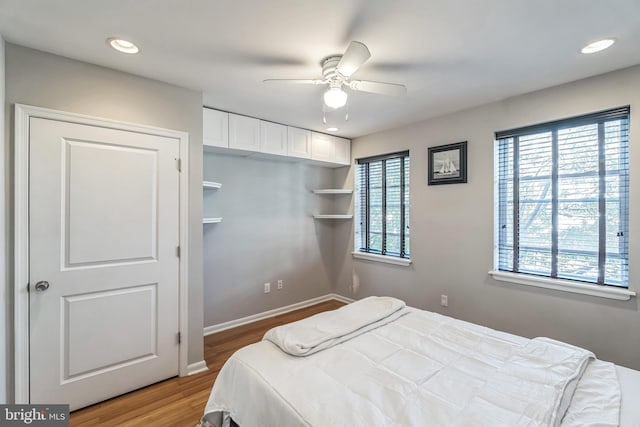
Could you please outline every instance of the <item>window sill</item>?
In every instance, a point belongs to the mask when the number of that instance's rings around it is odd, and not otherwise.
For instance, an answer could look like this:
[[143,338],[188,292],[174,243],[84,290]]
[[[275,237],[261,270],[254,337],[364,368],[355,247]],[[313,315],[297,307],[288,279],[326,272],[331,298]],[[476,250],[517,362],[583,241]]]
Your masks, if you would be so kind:
[[362,252],[352,252],[352,256],[355,258],[391,264],[403,266],[408,266],[413,262],[409,259],[389,256],[373,254]]
[[604,298],[619,300],[628,300],[632,297],[636,297],[636,293],[627,289],[578,283],[567,280],[539,277],[501,271],[489,271],[489,274],[496,280],[509,282],[524,285],[544,288],[567,292],[589,295]]

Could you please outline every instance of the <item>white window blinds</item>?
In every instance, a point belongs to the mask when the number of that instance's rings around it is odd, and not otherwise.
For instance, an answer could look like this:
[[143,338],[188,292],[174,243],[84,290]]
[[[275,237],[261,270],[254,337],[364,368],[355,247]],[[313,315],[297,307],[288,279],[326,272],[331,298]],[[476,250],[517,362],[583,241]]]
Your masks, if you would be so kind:
[[496,221],[498,244],[497,262],[499,270],[573,280],[602,285],[628,287],[629,111],[629,106],[564,120],[496,133],[497,149],[496,169],[498,210]]
[[358,251],[404,258],[409,258],[409,151],[367,158],[357,160],[356,171],[356,214],[357,218],[355,234],[356,247]]

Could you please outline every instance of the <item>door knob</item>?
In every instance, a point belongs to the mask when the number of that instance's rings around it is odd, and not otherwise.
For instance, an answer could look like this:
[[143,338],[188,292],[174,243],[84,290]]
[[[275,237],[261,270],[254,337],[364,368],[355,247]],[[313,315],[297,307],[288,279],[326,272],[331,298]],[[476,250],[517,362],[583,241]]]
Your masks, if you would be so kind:
[[49,288],[50,284],[46,281],[40,281],[35,284],[35,290],[39,292],[43,292],[45,291]]

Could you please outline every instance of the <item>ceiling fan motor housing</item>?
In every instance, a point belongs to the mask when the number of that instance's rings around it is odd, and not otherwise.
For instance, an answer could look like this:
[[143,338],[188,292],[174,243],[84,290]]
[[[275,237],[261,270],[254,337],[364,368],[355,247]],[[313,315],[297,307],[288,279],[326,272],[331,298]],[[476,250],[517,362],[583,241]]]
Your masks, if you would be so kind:
[[332,82],[337,80],[342,82],[346,78],[337,71],[337,67],[343,55],[337,55],[335,56],[331,56],[327,58],[322,61],[322,72],[323,76],[328,82]]

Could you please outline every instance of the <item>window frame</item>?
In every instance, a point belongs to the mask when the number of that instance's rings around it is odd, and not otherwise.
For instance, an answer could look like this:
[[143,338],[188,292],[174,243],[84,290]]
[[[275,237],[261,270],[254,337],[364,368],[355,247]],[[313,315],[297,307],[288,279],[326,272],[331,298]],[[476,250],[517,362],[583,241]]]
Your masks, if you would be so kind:
[[[626,204],[621,219],[627,233],[625,237],[627,269],[626,286],[622,286],[604,283],[603,270],[605,266],[606,241],[602,234],[606,219],[602,216],[605,193],[603,184],[606,173],[601,164],[598,174],[600,186],[598,195],[601,219],[599,224],[598,275],[597,282],[557,277],[558,233],[557,219],[553,215],[550,224],[553,236],[551,250],[552,264],[550,273],[540,275],[519,271],[517,257],[520,244],[518,233],[519,209],[519,157],[517,140],[521,137],[542,133],[551,133],[552,137],[553,164],[551,178],[553,195],[551,202],[553,211],[557,212],[559,202],[557,193],[559,182],[557,163],[558,159],[557,136],[560,129],[580,127],[586,125],[598,125],[598,142],[599,160],[604,161],[604,136],[603,131],[604,123],[611,120],[624,119],[630,124],[630,106],[625,106],[588,114],[495,133],[495,182],[494,194],[495,200],[494,229],[494,270],[489,272],[495,279],[520,284],[623,300],[635,296],[635,292],[629,290],[628,271],[629,255],[628,251],[629,241],[628,231],[629,213],[629,162],[626,166]],[[510,225],[513,239],[513,259],[510,270],[501,267],[501,253],[505,237],[501,230],[502,226],[501,221],[505,213],[507,202],[503,202],[505,180],[510,182],[513,187],[511,196],[513,204],[511,215],[513,221]],[[500,154],[503,149],[502,144],[505,139],[513,139],[512,144],[511,176],[505,179]],[[631,143],[627,129],[626,153],[628,158]]]
[[[354,228],[354,250],[352,254],[354,258],[406,266],[411,264],[410,251],[410,242],[407,238],[410,234],[406,222],[409,206],[408,195],[404,195],[410,188],[410,184],[405,178],[406,167],[410,167],[410,154],[409,150],[402,151],[356,159],[354,173],[355,189],[355,215],[358,222]],[[387,203],[386,161],[400,159],[399,173],[400,183],[400,253],[387,253],[387,217],[386,213]],[[382,199],[380,219],[382,229],[381,233],[382,241],[380,250],[370,249],[370,228],[372,220],[369,200],[370,188],[370,165],[381,161],[381,195]],[[362,180],[365,184],[365,195],[361,194],[362,190],[361,185]],[[361,170],[364,166],[365,172],[365,177],[361,178]]]

